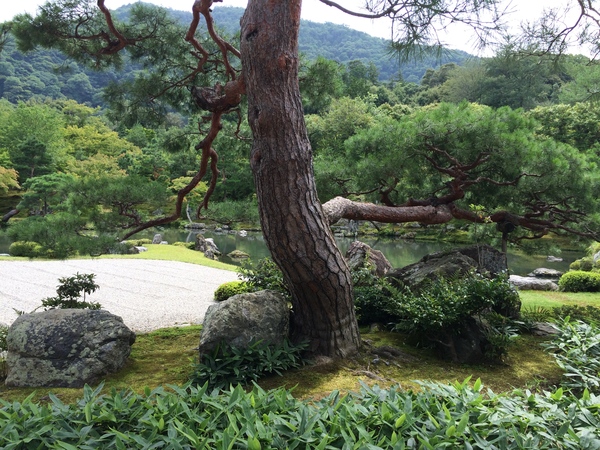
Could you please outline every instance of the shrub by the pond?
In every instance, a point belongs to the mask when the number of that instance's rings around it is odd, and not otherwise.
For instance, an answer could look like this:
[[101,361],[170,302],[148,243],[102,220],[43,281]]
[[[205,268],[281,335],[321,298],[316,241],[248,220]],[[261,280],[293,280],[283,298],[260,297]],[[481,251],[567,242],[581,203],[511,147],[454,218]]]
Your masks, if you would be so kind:
[[32,258],[45,256],[45,250],[39,243],[30,241],[16,241],[11,244],[9,248],[9,255],[16,257],[27,257]]
[[214,301],[220,302],[226,300],[234,295],[246,293],[256,291],[249,284],[243,281],[232,281],[221,284],[215,291],[214,296]]
[[570,271],[561,276],[558,282],[559,287],[562,291],[569,292],[600,292],[600,273],[596,272],[578,271]]
[[[505,275],[490,279],[474,273],[472,276],[450,280],[441,278],[431,282],[425,287],[414,293],[407,288],[396,290],[390,313],[400,318],[394,328],[398,331],[404,332],[415,338],[421,343],[430,343],[447,352],[452,352],[461,336],[479,328],[484,334],[488,343],[484,349],[486,356],[495,358],[506,353],[507,348],[515,334],[510,321],[500,321],[498,312],[505,318],[507,311],[519,311],[520,303],[518,293],[510,286]],[[478,325],[475,317],[488,323],[487,327]],[[484,319],[491,311],[495,312],[488,320]]]

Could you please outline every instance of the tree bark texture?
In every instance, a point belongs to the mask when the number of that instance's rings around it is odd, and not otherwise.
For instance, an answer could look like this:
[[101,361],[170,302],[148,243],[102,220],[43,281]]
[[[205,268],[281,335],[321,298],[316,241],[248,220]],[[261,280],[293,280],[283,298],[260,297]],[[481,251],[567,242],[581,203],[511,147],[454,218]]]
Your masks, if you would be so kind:
[[300,23],[301,0],[250,0],[241,22],[241,56],[248,101],[248,119],[254,138],[251,154],[251,164],[256,185],[259,208],[264,237],[274,260],[281,269],[292,291],[292,338],[296,340],[309,339],[311,354],[335,357],[344,357],[357,351],[360,345],[360,337],[354,311],[351,278],[347,264],[336,244],[317,196],[312,165],[312,153],[304,121],[298,83],[298,34]]

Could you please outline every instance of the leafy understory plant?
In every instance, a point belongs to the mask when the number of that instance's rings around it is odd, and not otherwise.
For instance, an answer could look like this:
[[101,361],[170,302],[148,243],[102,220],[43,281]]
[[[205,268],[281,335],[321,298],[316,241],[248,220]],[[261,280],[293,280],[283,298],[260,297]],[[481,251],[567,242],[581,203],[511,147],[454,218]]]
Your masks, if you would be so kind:
[[299,367],[305,364],[301,354],[307,347],[308,343],[293,344],[287,339],[280,345],[269,344],[262,341],[251,342],[247,348],[239,348],[224,342],[217,346],[211,353],[203,354],[199,362],[195,365],[191,378],[192,384],[201,385],[207,383],[210,389],[224,389],[232,385],[247,384],[269,374],[276,374],[281,375],[283,371]]
[[552,353],[558,365],[564,372],[563,386],[577,392],[588,390],[595,393],[600,393],[600,327],[579,321],[574,322],[568,316],[559,324],[560,332],[550,343],[544,344],[545,349]]
[[360,392],[345,394],[335,391],[323,399],[304,401],[294,398],[289,390],[282,388],[266,391],[255,385],[248,393],[239,385],[222,390],[209,389],[209,384],[162,387],[139,394],[130,390],[101,395],[102,385],[94,389],[86,385],[81,401],[68,405],[49,393],[50,402],[44,404],[34,403],[31,396],[21,402],[10,403],[0,399],[0,447],[6,449],[34,448],[89,449],[163,448],[200,449],[383,449],[600,449],[600,397],[585,391],[578,398],[561,389],[540,394],[517,390],[508,394],[496,394],[484,388],[480,380],[467,380],[451,384],[423,383],[420,391],[404,391],[397,387],[386,389],[363,385]]

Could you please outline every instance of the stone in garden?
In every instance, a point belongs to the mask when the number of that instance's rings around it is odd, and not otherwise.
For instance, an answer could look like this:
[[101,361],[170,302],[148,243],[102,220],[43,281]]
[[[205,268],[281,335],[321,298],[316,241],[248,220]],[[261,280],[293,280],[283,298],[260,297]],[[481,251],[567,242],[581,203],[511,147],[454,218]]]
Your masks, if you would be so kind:
[[558,291],[559,287],[553,280],[535,277],[526,277],[514,275],[510,275],[509,280],[513,286],[514,286],[519,290],[528,290],[551,291]]
[[550,255],[551,256],[547,256],[546,261],[549,262],[562,262],[563,260],[563,258],[557,257]]
[[161,244],[162,240],[162,235],[158,233],[159,234],[155,234],[152,241],[152,244]]
[[289,331],[290,310],[286,298],[276,291],[266,290],[258,292],[234,295],[225,301],[211,305],[208,309],[204,319],[199,348],[201,354],[212,351],[222,341],[236,347],[245,348],[253,341],[262,341],[266,343],[280,344],[288,337]]
[[136,336],[123,322],[121,318],[103,310],[75,309],[54,309],[49,311],[20,315],[10,327],[7,338],[8,352],[7,359],[8,375],[5,382],[7,386],[26,387],[81,387],[98,381],[107,374],[118,372],[124,365],[129,355]]
[[217,259],[221,254],[213,239],[211,238],[206,238],[201,234],[197,234],[195,242],[195,250],[203,252],[206,257],[210,259]]
[[531,334],[535,336],[553,336],[558,335],[561,333],[559,328],[554,325],[549,323],[539,322],[535,322],[531,329]]
[[556,279],[560,278],[563,274],[563,272],[554,269],[542,268],[537,268],[531,273],[527,275],[530,277],[534,277],[552,279]]
[[379,277],[383,277],[392,267],[390,263],[381,251],[372,249],[369,245],[359,241],[353,241],[346,253],[345,257],[350,270],[357,270],[366,266],[369,265],[373,274]]
[[595,253],[593,257],[593,261],[595,265],[600,259],[600,251],[596,253]]

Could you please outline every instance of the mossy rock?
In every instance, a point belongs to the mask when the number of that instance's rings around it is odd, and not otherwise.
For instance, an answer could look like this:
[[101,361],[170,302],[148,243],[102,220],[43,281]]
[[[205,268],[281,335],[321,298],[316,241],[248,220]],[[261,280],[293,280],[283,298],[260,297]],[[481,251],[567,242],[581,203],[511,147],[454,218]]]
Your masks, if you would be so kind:
[[226,255],[233,259],[246,259],[250,258],[250,255],[247,253],[240,250],[235,250]]

